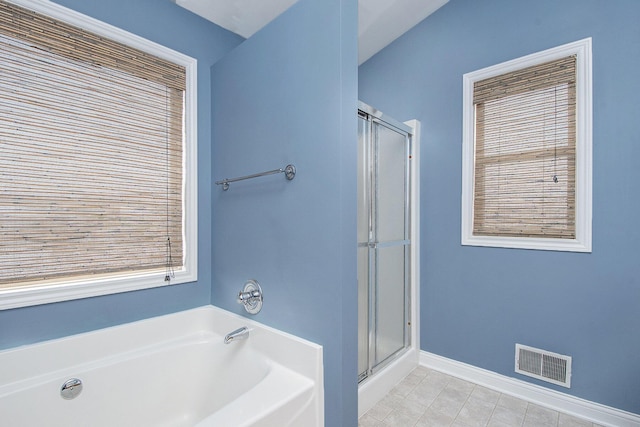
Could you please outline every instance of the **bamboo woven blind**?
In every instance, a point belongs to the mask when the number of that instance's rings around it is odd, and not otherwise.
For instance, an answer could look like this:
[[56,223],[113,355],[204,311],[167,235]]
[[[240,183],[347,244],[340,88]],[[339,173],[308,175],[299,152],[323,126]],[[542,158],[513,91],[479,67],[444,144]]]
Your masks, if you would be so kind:
[[55,20],[4,2],[0,1],[0,198],[0,289],[84,276],[101,277],[105,275],[154,270],[165,271],[167,238],[171,240],[173,267],[181,266],[183,255],[183,122],[185,71],[183,67]]
[[486,236],[533,237],[575,239],[575,214],[576,92],[576,60],[574,55],[479,81],[474,84],[475,124],[475,157],[473,234]]

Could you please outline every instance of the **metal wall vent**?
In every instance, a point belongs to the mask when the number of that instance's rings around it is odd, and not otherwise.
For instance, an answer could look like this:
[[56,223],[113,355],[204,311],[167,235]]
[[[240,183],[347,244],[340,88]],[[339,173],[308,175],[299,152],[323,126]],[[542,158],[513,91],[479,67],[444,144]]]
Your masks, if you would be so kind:
[[550,352],[526,346],[520,344],[516,344],[515,363],[515,372],[532,377],[555,384],[570,388],[571,372],[571,357]]

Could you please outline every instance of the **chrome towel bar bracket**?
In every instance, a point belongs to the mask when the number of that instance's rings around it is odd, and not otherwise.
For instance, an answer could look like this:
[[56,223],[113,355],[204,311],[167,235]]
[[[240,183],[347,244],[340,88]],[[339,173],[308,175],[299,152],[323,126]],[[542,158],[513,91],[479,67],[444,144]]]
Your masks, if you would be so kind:
[[293,180],[296,173],[296,169],[294,165],[289,164],[283,168],[276,169],[269,171],[239,177],[228,179],[226,178],[222,180],[214,182],[217,185],[221,185],[224,191],[228,190],[231,182],[233,182],[250,179],[280,173],[284,173],[287,180]]

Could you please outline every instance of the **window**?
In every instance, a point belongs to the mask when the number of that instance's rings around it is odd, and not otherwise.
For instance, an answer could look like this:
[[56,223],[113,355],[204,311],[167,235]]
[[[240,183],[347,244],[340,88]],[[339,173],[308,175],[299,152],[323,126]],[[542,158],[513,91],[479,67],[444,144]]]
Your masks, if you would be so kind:
[[2,309],[180,283],[196,280],[196,267],[195,60],[171,50],[53,4],[23,0],[10,3],[0,0],[0,158],[4,167],[0,168],[0,300]]
[[591,252],[591,49],[590,38],[581,41],[545,51],[464,75],[463,185],[462,194],[462,245]]

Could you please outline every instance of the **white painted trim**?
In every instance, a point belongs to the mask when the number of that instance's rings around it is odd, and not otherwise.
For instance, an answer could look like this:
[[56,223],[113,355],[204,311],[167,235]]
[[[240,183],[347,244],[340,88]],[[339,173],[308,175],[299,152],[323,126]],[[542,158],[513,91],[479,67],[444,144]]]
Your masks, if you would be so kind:
[[[581,252],[592,252],[592,53],[591,37],[581,40],[468,73],[463,76],[463,126],[462,169],[462,200],[461,245]],[[569,56],[577,55],[576,108],[576,239],[558,239],[473,236],[474,157],[475,151],[473,85],[476,81]]]
[[411,228],[411,251],[410,255],[411,273],[411,343],[408,350],[388,365],[360,384],[358,390],[358,417],[362,416],[389,392],[397,384],[418,366],[418,360],[420,344],[420,226],[420,122],[416,120],[411,120],[404,123],[412,128],[411,135],[411,169],[410,180],[411,192],[410,196]]
[[410,179],[411,192],[410,196],[411,228],[411,252],[410,257],[411,279],[411,348],[417,351],[420,349],[420,251],[421,244],[420,239],[420,165],[421,125],[418,120],[414,119],[404,123],[412,128],[411,151],[411,159],[412,165]]
[[98,279],[88,279],[68,280],[54,285],[25,287],[21,289],[0,290],[0,310],[43,304],[171,285],[197,281],[198,237],[197,160],[197,60],[181,53],[118,28],[49,1],[39,0],[8,0],[12,3],[54,18],[160,57],[185,67],[187,83],[185,105],[185,146],[184,165],[186,172],[185,176],[184,225],[184,268],[175,271],[175,278],[169,283],[164,281],[165,272],[137,274],[129,274]]
[[421,350],[419,358],[421,366],[436,370],[497,391],[512,396],[564,413],[590,421],[604,426],[619,427],[640,427],[640,415],[607,406],[532,384],[513,378],[427,352]]

